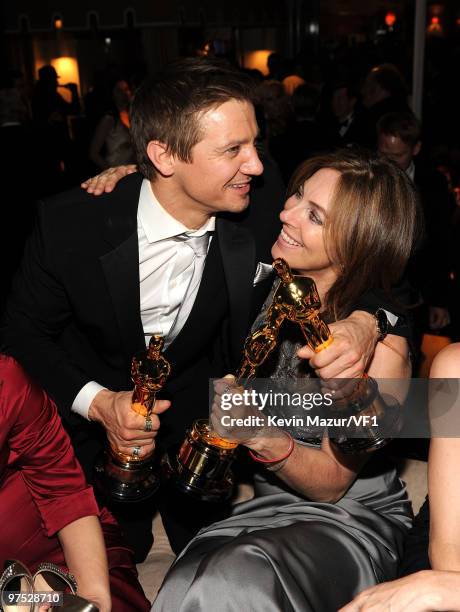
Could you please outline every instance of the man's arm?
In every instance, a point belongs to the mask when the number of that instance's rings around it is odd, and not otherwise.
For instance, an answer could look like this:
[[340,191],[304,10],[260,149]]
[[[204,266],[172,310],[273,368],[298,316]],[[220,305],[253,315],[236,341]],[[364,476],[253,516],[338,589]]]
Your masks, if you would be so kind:
[[71,306],[68,301],[65,288],[54,265],[54,258],[44,238],[45,232],[44,202],[39,203],[37,224],[26,246],[23,261],[14,281],[12,291],[6,307],[1,332],[3,350],[16,358],[35,379],[48,391],[64,414],[69,414],[74,399],[82,387],[90,381],[89,377],[70,361],[68,356],[59,346],[56,339],[70,323],[72,315]]
[[[1,331],[3,349],[18,360],[29,373],[53,398],[61,415],[69,417],[74,402],[80,392],[92,379],[72,362],[72,357],[60,347],[57,341],[59,336],[72,321],[72,306],[69,302],[64,283],[55,263],[66,254],[53,252],[52,242],[46,234],[45,203],[41,203],[36,227],[27,245],[23,261],[14,283],[12,293],[8,302]],[[145,418],[131,410],[131,391],[117,392],[97,389],[89,406],[89,418],[103,425],[113,447],[128,454],[134,446],[143,447],[143,455],[153,449],[154,440],[160,425],[157,414],[167,409],[171,402],[164,400],[157,400],[152,418],[152,431],[145,432]]]
[[307,346],[301,348],[297,353],[300,358],[307,359],[318,376],[325,380],[335,378],[352,378],[361,377],[373,357],[378,338],[377,326],[373,315],[363,311],[355,311],[348,318],[329,325],[334,340],[326,349],[316,353]]

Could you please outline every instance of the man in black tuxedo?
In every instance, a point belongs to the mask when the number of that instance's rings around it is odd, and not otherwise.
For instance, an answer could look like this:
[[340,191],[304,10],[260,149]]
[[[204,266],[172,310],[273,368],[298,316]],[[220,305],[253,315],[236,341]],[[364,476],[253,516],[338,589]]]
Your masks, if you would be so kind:
[[[135,447],[141,458],[153,449],[160,424],[157,414],[161,412],[161,444],[166,448],[182,440],[186,428],[195,418],[208,416],[208,378],[233,370],[238,363],[244,337],[270,287],[270,279],[261,282],[260,261],[271,262],[269,248],[279,227],[274,207],[257,205],[246,215],[252,178],[261,175],[263,169],[255,148],[257,129],[249,86],[244,76],[217,62],[191,59],[175,63],[159,78],[142,86],[134,98],[130,120],[140,173],[127,176],[112,193],[103,195],[98,202],[79,188],[41,202],[36,229],[30,241],[6,311],[4,338],[7,348],[54,398],[88,477],[107,436],[113,447],[131,455]],[[153,332],[165,336],[165,355],[173,370],[163,394],[172,401],[157,400],[150,433],[144,418],[131,411],[131,357],[143,348]],[[378,332],[373,317],[363,312],[353,314],[336,333],[329,355],[314,356],[312,364],[333,377],[339,370],[349,377],[362,370],[376,343]],[[173,509],[161,491],[157,500],[172,547],[178,552],[206,520],[212,520],[185,499]],[[115,513],[141,561],[151,547],[151,503],[145,511],[132,507]]]
[[413,299],[415,321],[417,326],[416,333],[420,344],[423,333],[441,330],[449,324],[448,302],[450,281],[451,264],[448,247],[448,240],[450,232],[450,220],[454,207],[445,177],[435,168],[419,157],[422,146],[421,125],[411,111],[389,113],[381,117],[377,124],[378,150],[398,164],[409,176],[417,188],[420,198],[425,232],[424,239],[411,259],[408,268],[408,278],[418,292]]
[[376,127],[377,123],[382,116],[388,113],[397,112],[405,112],[410,110],[407,103],[407,88],[403,76],[393,64],[381,64],[372,68],[368,73],[364,81],[361,91],[362,96],[361,100],[365,111],[361,117],[361,128],[360,130],[361,140],[356,141],[359,145],[374,149],[376,146]]
[[350,147],[362,142],[366,136],[363,133],[365,126],[362,119],[362,111],[358,107],[358,92],[351,81],[337,81],[332,85],[331,108],[335,121],[329,131],[331,131],[331,143],[339,147]]

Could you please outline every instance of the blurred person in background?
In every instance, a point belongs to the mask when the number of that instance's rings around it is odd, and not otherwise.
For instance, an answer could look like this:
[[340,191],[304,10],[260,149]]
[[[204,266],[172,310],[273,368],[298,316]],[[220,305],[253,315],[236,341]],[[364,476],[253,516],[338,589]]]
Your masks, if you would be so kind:
[[371,69],[365,79],[361,91],[362,101],[365,111],[363,118],[365,122],[365,126],[360,144],[372,148],[376,146],[376,126],[379,119],[385,114],[391,112],[408,111],[407,97],[408,93],[406,84],[402,75],[394,65],[390,64],[381,64]]
[[[276,149],[279,166],[285,183],[287,184],[294,171],[300,163],[315,154],[326,149],[329,142],[327,136],[317,121],[317,116],[320,94],[318,88],[309,84],[302,84],[295,89],[291,97],[291,104],[294,114],[294,120],[289,122],[279,148]],[[275,138],[275,145],[279,140]],[[282,148],[284,142],[284,150]]]
[[111,166],[134,163],[135,157],[130,135],[129,106],[132,96],[130,86],[126,80],[117,80],[111,92],[112,98],[111,103],[112,109],[104,114],[97,126],[89,147],[89,158],[99,169],[103,170]]
[[[21,258],[26,238],[32,227],[34,216],[33,200],[35,195],[32,191],[36,184],[36,145],[31,138],[30,129],[30,115],[27,101],[20,83],[17,71],[7,71],[1,76],[0,87],[0,145],[3,175],[8,178],[8,184],[13,185],[11,198],[5,197],[2,209],[2,219],[0,235],[0,271],[2,282],[0,288],[0,313],[10,287],[11,281]],[[24,180],[24,168],[27,168],[28,180]]]
[[[35,85],[32,97],[32,114],[34,137],[40,145],[40,155],[37,161],[39,168],[40,183],[37,187],[37,195],[51,194],[61,190],[66,187],[66,171],[71,153],[71,144],[68,126],[68,117],[80,113],[80,106],[77,87],[76,83],[59,84],[59,77],[54,67],[50,65],[44,65],[38,71],[38,80]],[[58,91],[59,87],[69,89],[71,99],[68,103]]]
[[255,99],[256,107],[258,107],[263,120],[265,141],[266,150],[278,165],[282,172],[285,183],[291,174],[283,172],[284,162],[286,153],[289,149],[290,143],[288,133],[294,120],[294,115],[290,97],[286,94],[283,86],[280,82],[273,80],[267,80],[259,85],[256,90]]
[[353,84],[349,81],[338,81],[332,85],[331,106],[331,110],[335,120],[332,126],[332,130],[331,139],[335,146],[346,147],[361,143],[365,138],[363,131],[365,130],[362,119],[362,111],[360,114],[357,106],[359,95],[357,90]]
[[413,181],[418,190],[424,217],[425,233],[424,240],[409,263],[408,270],[409,279],[416,290],[413,300],[413,313],[415,321],[416,343],[420,348],[423,334],[427,332],[438,332],[446,327],[450,321],[448,305],[451,265],[448,244],[448,239],[450,232],[450,220],[454,207],[445,176],[419,157],[422,145],[420,123],[411,111],[390,113],[381,117],[377,124],[378,150],[399,165]]

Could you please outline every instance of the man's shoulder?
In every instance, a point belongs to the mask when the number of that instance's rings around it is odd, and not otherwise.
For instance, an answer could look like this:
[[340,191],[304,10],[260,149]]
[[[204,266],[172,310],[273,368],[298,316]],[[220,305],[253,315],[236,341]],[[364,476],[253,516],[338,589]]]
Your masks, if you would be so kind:
[[74,214],[86,215],[91,214],[97,217],[101,210],[105,211],[118,212],[137,210],[137,205],[139,198],[139,194],[143,178],[142,175],[137,172],[125,177],[121,180],[112,192],[103,194],[99,196],[94,196],[78,186],[68,190],[42,199],[40,203],[41,209],[48,216],[53,216],[57,215],[61,212],[67,216],[71,210]]
[[80,220],[85,221],[90,218],[95,220],[102,219],[107,216],[126,215],[136,215],[140,189],[143,177],[137,172],[122,179],[112,192],[96,196],[88,193],[79,186],[43,199],[39,202],[39,212],[42,217],[48,220],[53,220],[57,223],[65,222],[66,224]]

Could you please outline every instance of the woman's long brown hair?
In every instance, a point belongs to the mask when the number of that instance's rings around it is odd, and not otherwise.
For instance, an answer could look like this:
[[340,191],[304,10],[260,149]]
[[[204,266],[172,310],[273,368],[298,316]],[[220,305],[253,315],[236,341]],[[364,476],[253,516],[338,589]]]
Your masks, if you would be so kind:
[[414,187],[404,171],[393,162],[379,155],[363,151],[342,150],[335,153],[316,156],[302,163],[295,172],[288,187],[288,197],[301,190],[305,181],[322,168],[334,169],[341,174],[333,194],[328,218],[324,226],[326,249],[333,263],[339,271],[337,279],[327,293],[324,306],[328,315],[335,320],[348,316],[359,298],[366,292],[373,289],[380,289],[389,295],[391,288],[402,276],[416,238],[420,235],[422,219]]

